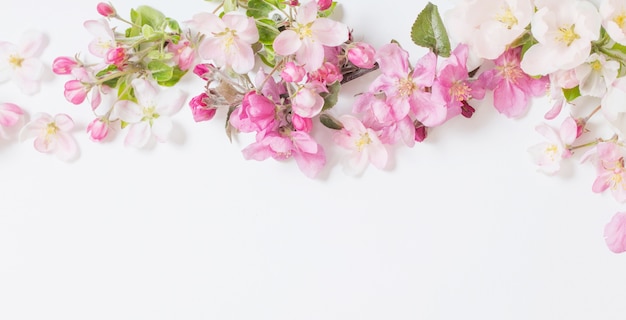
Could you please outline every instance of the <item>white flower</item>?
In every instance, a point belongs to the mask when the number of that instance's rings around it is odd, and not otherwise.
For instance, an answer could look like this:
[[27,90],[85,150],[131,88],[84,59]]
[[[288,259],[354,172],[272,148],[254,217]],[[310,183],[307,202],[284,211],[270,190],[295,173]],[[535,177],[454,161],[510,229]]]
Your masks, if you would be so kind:
[[165,142],[168,138],[172,127],[172,123],[170,117],[179,111],[184,103],[185,97],[181,90],[176,90],[167,93],[163,92],[159,93],[152,83],[148,80],[144,79],[136,79],[131,82],[137,99],[137,103],[126,100],[122,100],[116,103],[114,107],[114,116],[111,118],[118,118],[127,123],[129,131],[125,139],[125,145],[140,148],[145,146],[153,136],[160,142]]
[[532,46],[525,54],[520,66],[529,75],[545,75],[560,70],[572,69],[583,63],[589,56],[591,48],[591,42],[598,39],[600,32],[601,18],[595,6],[588,1],[572,0],[568,1],[558,0],[537,1],[538,10],[533,17],[531,23],[531,31],[538,43]]
[[614,81],[612,85],[608,87],[607,91],[601,101],[601,112],[609,123],[622,135],[626,133],[626,104],[623,102],[626,101],[626,78],[622,77]]
[[452,37],[459,42],[468,44],[473,53],[481,58],[490,59],[495,59],[503,53],[508,45],[523,33],[530,22],[533,14],[534,8],[530,0],[465,0],[446,14],[446,21]]
[[576,67],[575,71],[576,77],[579,83],[579,87],[581,95],[602,98],[606,92],[608,88],[617,77],[620,64],[616,61],[607,61],[605,57],[596,53],[592,53],[586,61],[586,62]]
[[602,24],[611,38],[615,41],[623,45],[626,45],[626,3],[621,0],[605,0],[600,4],[599,11],[602,18]]
[[41,32],[30,31],[23,34],[19,44],[15,44],[7,42],[0,42],[0,83],[12,79],[25,94],[31,95],[37,93],[40,89],[40,81],[43,74],[44,67],[39,57],[46,44],[45,37]]

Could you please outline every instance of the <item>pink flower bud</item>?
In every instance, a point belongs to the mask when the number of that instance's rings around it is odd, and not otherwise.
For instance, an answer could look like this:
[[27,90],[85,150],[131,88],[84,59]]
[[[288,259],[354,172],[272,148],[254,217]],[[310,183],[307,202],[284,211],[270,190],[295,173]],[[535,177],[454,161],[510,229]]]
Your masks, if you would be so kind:
[[96,118],[88,125],[87,130],[89,134],[90,139],[93,141],[99,142],[103,140],[108,135],[109,131],[109,127],[108,122],[100,118]]
[[126,55],[125,49],[121,47],[117,47],[108,50],[105,57],[105,62],[107,63],[116,65],[117,67],[121,69],[123,68]]
[[84,84],[78,80],[71,80],[66,82],[64,86],[64,95],[67,100],[72,103],[77,105],[82,103],[86,98],[88,91]]
[[290,6],[297,6],[299,5],[299,1],[297,0],[290,0],[289,3]]
[[416,142],[422,142],[426,139],[428,135],[427,131],[427,127],[422,124],[421,122],[417,121],[416,120],[415,127],[415,138],[414,138]]
[[303,131],[308,133],[312,130],[313,123],[311,118],[308,118],[302,117],[296,114],[292,114],[292,122],[293,126],[296,131]]
[[281,72],[281,76],[285,81],[290,82],[297,82],[295,83],[302,81],[302,80],[306,74],[306,70],[302,67],[291,61],[290,61],[285,64],[285,65],[282,71]]
[[310,78],[324,84],[331,84],[337,81],[342,81],[343,77],[340,70],[336,65],[329,62],[325,62],[320,68],[311,74],[310,73]]
[[199,64],[195,66],[193,72],[195,74],[204,80],[209,80],[210,70],[209,65],[207,64]]
[[332,3],[332,0],[317,0],[318,8],[321,11],[325,10],[331,7]]
[[209,97],[206,93],[202,93],[199,95],[194,97],[190,100],[189,105],[191,108],[193,117],[195,122],[207,121],[212,119],[216,113],[216,108],[208,107],[208,104],[206,102]]
[[105,17],[112,17],[116,15],[116,11],[112,5],[105,3],[101,2],[97,4],[97,12],[101,15]]
[[60,75],[64,75],[71,74],[72,70],[77,66],[78,66],[78,62],[72,58],[68,57],[57,57],[53,62],[52,68],[54,73]]
[[358,42],[349,47],[347,54],[348,60],[358,67],[363,68],[370,69],[374,67],[375,61],[375,49],[371,45],[362,42]]

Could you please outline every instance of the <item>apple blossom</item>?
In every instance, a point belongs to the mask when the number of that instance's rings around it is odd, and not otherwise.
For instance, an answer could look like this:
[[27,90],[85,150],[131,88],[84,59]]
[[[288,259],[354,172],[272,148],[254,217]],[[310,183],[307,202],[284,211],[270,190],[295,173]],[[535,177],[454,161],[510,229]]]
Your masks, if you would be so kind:
[[11,103],[0,103],[0,138],[9,139],[9,131],[14,128],[18,127],[23,120],[24,112],[20,107],[15,104]]
[[547,141],[540,143],[529,148],[528,151],[536,164],[539,166],[538,170],[547,174],[553,174],[560,170],[560,163],[562,159],[571,157],[572,153],[570,149],[571,145],[577,137],[578,129],[576,121],[572,118],[568,116],[562,123],[558,132],[553,128],[547,124],[543,123],[535,127],[536,131],[546,138]]
[[333,136],[335,143],[351,152],[343,158],[344,171],[351,175],[359,175],[365,170],[369,163],[380,169],[384,169],[388,160],[388,153],[384,145],[379,139],[378,134],[373,130],[364,126],[362,122],[357,118],[351,115],[344,115],[338,118],[344,127]]
[[617,77],[620,66],[619,62],[615,61],[608,61],[604,55],[600,55],[596,53],[592,53],[587,59],[586,62],[575,68],[575,72],[579,85],[580,95],[602,98],[608,89]]
[[55,154],[60,159],[66,161],[73,160],[78,154],[78,147],[75,140],[70,133],[74,127],[74,123],[71,117],[65,114],[59,114],[52,116],[46,113],[39,113],[32,117],[32,120],[23,127],[20,133],[20,142],[30,138],[34,138],[34,146],[37,151],[44,153]]
[[626,170],[624,166],[624,151],[623,147],[611,141],[598,143],[595,149],[591,150],[592,156],[585,155],[584,160],[591,158],[596,168],[597,176],[592,186],[592,191],[596,193],[601,193],[608,189],[610,190],[613,197],[619,202],[626,202]]
[[35,31],[28,31],[23,33],[18,44],[14,44],[6,41],[0,41],[0,82],[4,82],[12,79],[13,81],[24,94],[32,95],[40,91],[40,82],[44,72],[44,66],[39,57],[46,45],[46,38],[43,33]]
[[106,138],[109,132],[109,124],[107,119],[100,118],[96,118],[89,123],[86,130],[89,134],[89,137],[92,141],[99,142]]
[[84,27],[95,37],[90,43],[88,47],[90,53],[97,57],[101,58],[105,58],[110,49],[117,47],[114,33],[106,19],[101,19],[99,20],[88,20],[83,23]]
[[626,3],[620,0],[604,0],[600,3],[599,12],[602,19],[602,24],[610,37],[619,44],[626,45]]

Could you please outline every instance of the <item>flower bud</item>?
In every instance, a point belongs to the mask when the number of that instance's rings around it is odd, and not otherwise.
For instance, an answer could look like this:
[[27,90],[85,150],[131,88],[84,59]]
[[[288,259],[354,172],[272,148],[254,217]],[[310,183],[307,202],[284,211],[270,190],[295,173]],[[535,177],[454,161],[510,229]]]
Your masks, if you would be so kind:
[[415,123],[415,138],[414,138],[416,142],[422,142],[426,139],[428,135],[427,131],[427,127],[425,126],[420,122],[416,120]]
[[285,64],[285,65],[282,71],[281,72],[281,77],[287,82],[294,82],[296,83],[302,81],[304,77],[306,74],[306,70],[302,67],[291,61],[290,61]]
[[112,17],[116,15],[117,14],[116,11],[112,5],[105,3],[101,2],[97,4],[97,12],[101,15],[105,17]]
[[78,62],[72,58],[70,57],[58,57],[53,61],[52,68],[52,69],[55,74],[62,75],[66,75],[71,74],[72,70],[77,66],[78,66]]
[[375,64],[375,50],[370,44],[361,42],[356,42],[348,48],[347,54],[348,60],[358,67],[362,68],[369,69],[373,68]]
[[118,68],[122,69],[126,57],[126,53],[123,47],[117,47],[111,49],[107,51],[105,58],[105,62],[109,64],[113,64],[117,66]]
[[195,74],[204,80],[209,81],[210,69],[208,64],[199,64],[194,67],[193,72]]
[[289,3],[290,6],[294,6],[294,7],[299,5],[299,1],[297,0],[290,0]]
[[318,7],[319,8],[317,9],[321,11],[326,10],[331,7],[332,3],[332,0],[317,0]]
[[193,117],[195,122],[207,121],[212,119],[216,113],[216,108],[208,107],[208,104],[206,102],[209,97],[206,93],[202,93],[199,95],[194,97],[190,100],[189,105],[191,108]]
[[88,91],[84,84],[78,80],[71,80],[66,82],[64,86],[64,95],[67,100],[68,101],[76,105],[81,104],[86,98]]
[[109,131],[109,127],[108,122],[100,118],[96,118],[88,125],[87,130],[89,134],[90,139],[93,141],[99,142],[103,140],[108,135]]
[[293,126],[296,131],[301,131],[309,133],[312,129],[313,123],[311,118],[308,118],[302,117],[296,114],[292,114],[292,122]]

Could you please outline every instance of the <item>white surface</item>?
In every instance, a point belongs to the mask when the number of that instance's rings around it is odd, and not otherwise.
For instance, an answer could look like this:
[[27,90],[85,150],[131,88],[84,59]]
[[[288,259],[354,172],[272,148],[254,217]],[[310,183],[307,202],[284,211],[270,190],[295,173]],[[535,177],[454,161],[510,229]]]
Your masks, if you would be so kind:
[[[89,141],[83,131],[91,116],[87,105],[72,106],[63,99],[63,78],[50,75],[39,95],[22,97],[11,83],[0,85],[0,100],[17,103],[30,112],[69,113],[81,125],[76,135],[83,153],[78,161],[68,164],[36,152],[30,143],[1,143],[0,192],[0,319],[117,319],[256,319],[623,319],[626,315],[626,256],[609,253],[602,239],[603,226],[617,210],[625,210],[608,195],[592,194],[593,168],[573,163],[564,173],[552,178],[536,172],[525,150],[542,139],[533,129],[548,107],[546,101],[537,100],[528,115],[518,121],[504,118],[486,103],[470,121],[460,117],[431,132],[428,141],[412,149],[397,148],[391,170],[379,171],[371,167],[360,179],[344,175],[337,163],[340,150],[329,148],[329,165],[320,179],[310,180],[301,174],[294,163],[244,161],[239,151],[245,143],[229,143],[223,132],[223,113],[209,123],[194,124],[187,106],[176,117],[176,141],[141,151],[122,147],[122,137],[102,146]],[[0,13],[3,40],[15,42],[22,31],[33,28],[45,31],[51,40],[42,57],[49,65],[56,56],[85,52],[91,36],[81,27],[84,20],[96,18],[95,1],[6,0]],[[379,46],[395,38],[410,52],[414,63],[423,51],[410,43],[410,26],[426,1],[380,1],[343,0],[340,13],[357,38]],[[126,0],[113,3],[125,17],[131,7],[147,3],[181,22],[215,5],[201,1]],[[350,109],[353,94],[364,90],[374,74],[345,88],[336,113]],[[190,76],[183,86],[191,96],[200,92],[202,83]],[[444,12],[454,1],[436,1]]]

